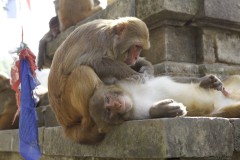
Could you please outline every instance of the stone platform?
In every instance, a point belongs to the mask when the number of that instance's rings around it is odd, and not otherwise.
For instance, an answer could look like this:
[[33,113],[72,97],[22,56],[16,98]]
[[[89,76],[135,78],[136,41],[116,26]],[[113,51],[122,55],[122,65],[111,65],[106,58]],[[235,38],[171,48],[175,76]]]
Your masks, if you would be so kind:
[[[157,160],[171,158],[177,159],[202,160],[229,159],[237,160],[240,149],[240,119],[213,118],[199,117],[194,118],[190,117],[182,117],[180,118],[172,118],[156,119],[136,121],[130,121],[114,128],[106,137],[104,141],[97,145],[82,145],[74,143],[64,138],[62,134],[61,127],[55,127],[39,128],[39,137],[41,149],[43,155],[41,159],[44,160],[93,160],[106,159],[110,160],[114,159],[129,160],[136,160],[155,159]],[[0,160],[20,160],[18,144],[18,130],[7,130],[5,131],[0,131]]]

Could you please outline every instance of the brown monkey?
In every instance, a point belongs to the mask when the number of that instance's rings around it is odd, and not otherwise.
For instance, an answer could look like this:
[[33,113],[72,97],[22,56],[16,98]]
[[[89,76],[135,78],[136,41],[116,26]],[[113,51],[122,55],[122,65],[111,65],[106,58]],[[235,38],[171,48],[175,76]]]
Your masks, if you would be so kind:
[[[186,113],[184,107],[185,105],[188,112],[186,116],[218,116],[230,118],[236,118],[240,117],[240,76],[232,76],[223,83],[230,94],[224,96],[222,93],[212,89],[205,89],[201,87],[202,84],[210,86],[215,86],[218,79],[213,76],[208,76],[204,77],[201,83],[190,84],[175,82],[169,77],[157,77],[149,80],[144,83],[138,83],[131,81],[122,80],[113,85],[99,85],[90,100],[89,107],[90,114],[98,127],[100,133],[106,133],[112,125],[119,124],[127,120],[138,119],[152,118],[169,117],[173,117],[177,115],[185,115]],[[218,82],[218,85],[214,88],[218,89],[223,88],[222,84]],[[176,101],[181,103],[176,103]]]
[[[128,77],[135,77],[142,76],[139,72],[144,74],[153,74],[153,67],[151,63],[139,57],[140,53],[142,49],[148,49],[150,46],[148,29],[145,23],[139,19],[134,17],[127,17],[114,20],[96,20],[82,25],[75,29],[59,47],[55,54],[51,68],[50,76],[57,77],[70,74],[73,69],[80,65],[88,65],[92,67],[101,80],[107,80],[105,82],[110,78],[122,79]],[[56,80],[50,78],[50,83]]]
[[15,91],[11,89],[10,83],[10,79],[6,75],[2,74],[0,74],[0,130],[9,129],[17,129],[19,120],[17,116],[16,121],[12,124],[14,116],[17,110],[17,106],[16,102]]
[[80,21],[97,12],[97,11],[101,10],[101,7],[97,5],[98,6],[94,6],[94,1],[92,0],[58,0],[57,3],[57,14],[59,18],[60,26],[60,30],[63,31],[71,26],[75,25]]
[[[127,17],[114,20],[97,20],[81,25],[72,32],[57,50],[54,56],[48,80],[49,102],[59,122],[63,127],[65,135],[71,139],[80,143],[93,143],[99,141],[103,138],[103,135],[98,133],[98,129],[88,113],[88,98],[93,95],[93,90],[99,84],[100,79],[109,82],[109,79],[119,79],[134,76],[134,78],[153,73],[153,69],[152,64],[143,59],[139,58],[140,53],[142,49],[148,49],[150,45],[149,42],[149,36],[146,24],[138,18],[130,17]],[[91,69],[90,73],[83,72],[80,68],[81,65],[87,65],[93,68],[94,72]],[[131,66],[138,71],[135,71],[128,66]]]
[[48,58],[46,54],[46,51],[47,43],[57,37],[57,36],[60,32],[59,28],[59,24],[58,17],[56,16],[54,17],[52,17],[49,22],[49,27],[50,29],[43,37],[39,42],[39,49],[37,62],[38,70],[42,70],[45,63],[45,59]]

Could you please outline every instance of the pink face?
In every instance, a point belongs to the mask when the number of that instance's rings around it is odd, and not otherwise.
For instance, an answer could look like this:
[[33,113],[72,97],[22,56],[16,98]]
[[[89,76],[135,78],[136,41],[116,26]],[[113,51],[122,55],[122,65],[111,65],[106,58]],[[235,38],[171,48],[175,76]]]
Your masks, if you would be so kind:
[[[122,123],[123,121],[124,114],[128,112],[132,107],[132,103],[129,97],[128,97],[124,95],[114,94],[106,94],[104,98],[104,105],[106,112],[106,119],[109,123],[116,124]],[[121,121],[118,120],[121,119]]]
[[137,45],[133,45],[135,46],[132,46],[129,50],[127,57],[124,62],[128,65],[134,65],[139,57],[142,50],[142,47]]

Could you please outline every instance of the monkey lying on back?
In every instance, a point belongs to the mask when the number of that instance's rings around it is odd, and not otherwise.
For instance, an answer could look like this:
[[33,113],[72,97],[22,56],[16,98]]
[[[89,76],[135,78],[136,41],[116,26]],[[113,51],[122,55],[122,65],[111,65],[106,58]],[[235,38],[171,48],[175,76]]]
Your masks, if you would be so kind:
[[[149,80],[144,83],[137,83],[132,81],[122,80],[113,85],[106,85],[102,84],[96,88],[96,90],[90,100],[89,105],[89,112],[99,129],[99,132],[106,133],[112,125],[119,124],[128,120],[167,117],[172,117],[186,114],[185,108],[182,105],[186,106],[187,114],[187,116],[218,116],[230,118],[236,117],[234,118],[240,117],[240,76],[233,76],[224,81],[224,85],[230,94],[224,96],[221,92],[211,89],[205,89],[199,86],[202,85],[215,85],[214,83],[218,81],[215,76],[208,76],[200,83],[190,84],[175,82],[169,77],[157,77]],[[216,88],[220,88],[224,89],[220,83]],[[209,79],[213,81],[210,83]],[[183,104],[179,104],[180,101]]]

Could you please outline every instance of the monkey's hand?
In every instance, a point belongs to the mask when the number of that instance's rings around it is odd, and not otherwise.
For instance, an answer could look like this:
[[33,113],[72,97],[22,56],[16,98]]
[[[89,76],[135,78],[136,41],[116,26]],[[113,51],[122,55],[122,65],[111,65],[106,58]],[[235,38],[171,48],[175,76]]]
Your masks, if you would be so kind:
[[153,71],[154,72],[152,68],[147,66],[142,66],[139,71],[139,73],[148,74],[149,75],[153,75]]
[[138,72],[146,75],[153,76],[154,74],[154,68],[151,62],[146,60],[144,57],[139,57],[135,64],[132,66],[130,67],[133,69]]
[[149,111],[150,117],[153,118],[162,118],[171,117],[182,116],[186,115],[187,111],[186,112],[186,107],[181,103],[179,103],[171,99],[166,99],[157,102],[153,104]]
[[202,77],[200,81],[200,87],[207,89],[214,89],[219,91],[223,91],[224,89],[223,84],[219,78],[218,78],[214,75],[208,75],[203,77]]

